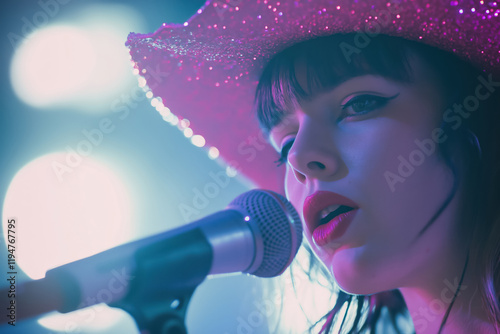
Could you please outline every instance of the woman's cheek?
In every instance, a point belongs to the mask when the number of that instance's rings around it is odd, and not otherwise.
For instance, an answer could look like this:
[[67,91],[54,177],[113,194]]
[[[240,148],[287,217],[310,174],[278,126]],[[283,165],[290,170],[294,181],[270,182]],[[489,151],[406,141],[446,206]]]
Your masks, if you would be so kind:
[[285,190],[287,199],[290,201],[297,211],[302,217],[302,205],[304,198],[303,194],[304,189],[304,185],[297,181],[293,171],[289,164],[287,164],[285,178]]
[[306,195],[307,197],[305,186],[299,182],[297,180],[291,167],[287,163],[285,178],[285,190],[287,199],[290,201],[299,214],[301,218],[302,224],[306,237],[308,237],[304,221],[303,214],[303,205]]

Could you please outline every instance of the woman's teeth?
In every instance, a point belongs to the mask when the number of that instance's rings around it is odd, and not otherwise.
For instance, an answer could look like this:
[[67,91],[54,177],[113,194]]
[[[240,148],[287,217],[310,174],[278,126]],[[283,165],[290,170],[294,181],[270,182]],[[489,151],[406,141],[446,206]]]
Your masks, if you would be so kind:
[[324,219],[326,217],[332,212],[338,209],[341,205],[331,205],[321,211],[320,215],[320,219]]

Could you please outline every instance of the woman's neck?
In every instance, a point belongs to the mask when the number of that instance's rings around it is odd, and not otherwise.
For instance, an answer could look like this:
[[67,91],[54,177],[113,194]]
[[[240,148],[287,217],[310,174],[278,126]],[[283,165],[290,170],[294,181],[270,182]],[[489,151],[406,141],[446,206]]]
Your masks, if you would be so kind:
[[[440,334],[467,334],[471,333],[480,334],[498,334],[493,324],[488,318],[486,310],[482,302],[477,277],[472,275],[469,267],[464,276],[461,285],[460,283],[463,269],[456,275],[449,275],[449,278],[445,278],[441,280],[434,280],[439,283],[425,288],[419,287],[405,287],[399,289],[403,295],[414,325],[416,334],[438,334],[442,322],[451,303],[453,304],[444,326]],[[455,293],[457,294],[454,300]]]

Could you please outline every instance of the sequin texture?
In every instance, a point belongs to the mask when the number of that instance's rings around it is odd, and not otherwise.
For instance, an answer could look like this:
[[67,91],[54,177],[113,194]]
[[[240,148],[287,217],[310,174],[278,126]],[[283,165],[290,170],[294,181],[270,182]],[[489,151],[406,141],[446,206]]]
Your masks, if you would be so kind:
[[[276,53],[298,42],[318,36],[323,36],[341,32],[358,32],[375,39],[378,34],[385,34],[417,41],[452,52],[488,72],[499,73],[500,63],[499,3],[492,1],[461,0],[456,1],[362,0],[307,0],[285,1],[263,0],[210,0],[184,24],[163,24],[156,32],[148,34],[130,33],[127,43],[135,67],[144,78],[152,92],[179,117],[190,119],[194,133],[203,135],[209,145],[213,145],[227,163],[261,186],[281,191],[281,171],[269,169],[277,155],[265,144],[251,110],[256,84],[264,65]],[[147,69],[146,74],[139,71]]]

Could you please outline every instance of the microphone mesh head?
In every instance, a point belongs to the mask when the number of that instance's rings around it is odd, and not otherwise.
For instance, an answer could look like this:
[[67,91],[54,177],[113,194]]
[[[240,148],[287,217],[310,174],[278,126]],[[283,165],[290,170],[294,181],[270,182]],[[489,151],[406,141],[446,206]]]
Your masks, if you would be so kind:
[[[277,276],[284,272],[290,264],[295,256],[302,242],[302,227],[299,215],[289,201],[283,196],[272,191],[256,189],[245,193],[239,196],[231,202],[230,206],[242,208],[250,217],[249,224],[254,224],[255,229],[260,232],[263,242],[263,250],[256,249],[255,253],[263,251],[263,260],[257,268],[247,273],[261,277],[272,277]],[[251,264],[250,268],[255,268],[255,264]]]

